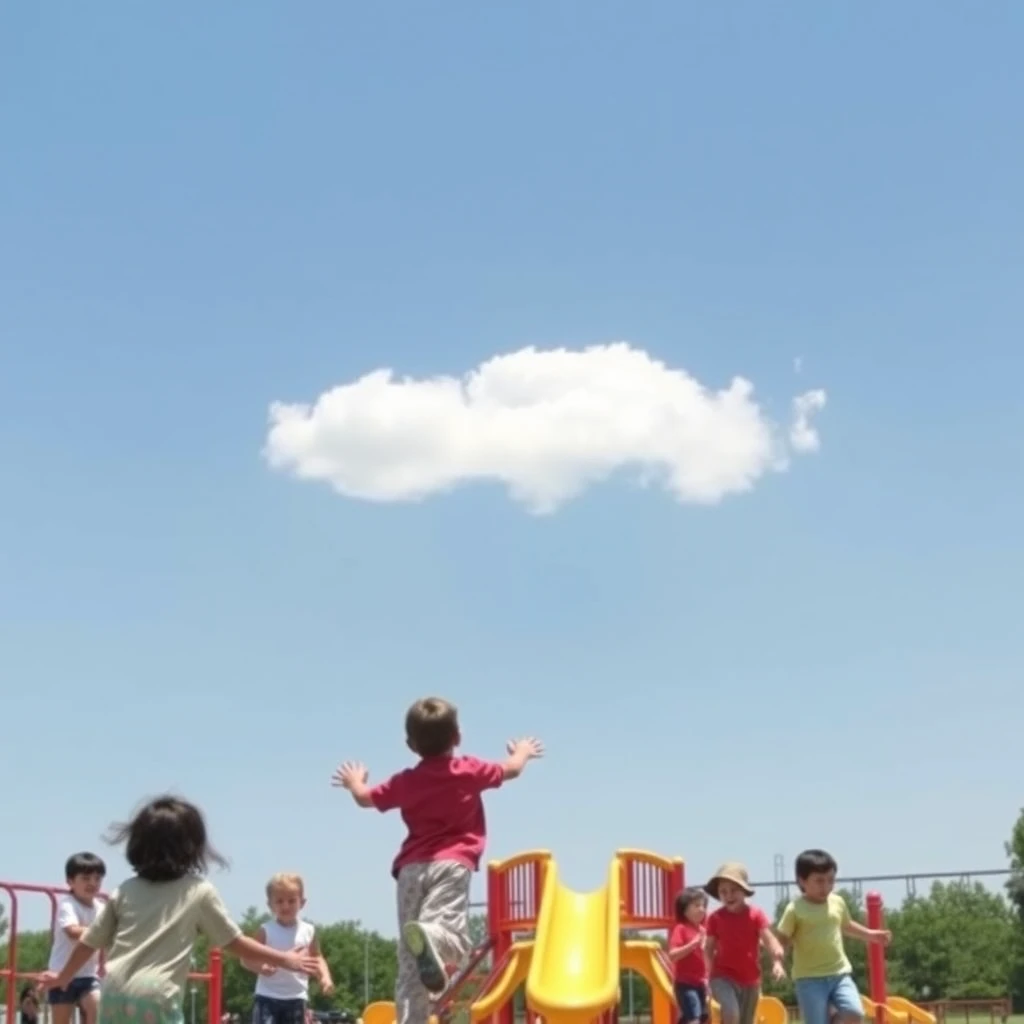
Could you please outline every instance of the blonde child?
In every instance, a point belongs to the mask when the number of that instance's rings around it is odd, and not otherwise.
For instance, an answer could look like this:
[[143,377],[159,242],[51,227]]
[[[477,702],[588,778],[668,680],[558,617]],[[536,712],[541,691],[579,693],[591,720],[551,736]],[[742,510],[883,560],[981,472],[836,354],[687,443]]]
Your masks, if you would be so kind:
[[796,859],[795,872],[801,896],[787,905],[778,926],[778,931],[793,950],[792,975],[803,1024],[829,1024],[831,1016],[835,1016],[840,1024],[857,1024],[864,1017],[861,997],[852,978],[852,968],[843,945],[843,935],[871,943],[888,944],[892,936],[888,931],[870,929],[853,920],[844,899],[833,892],[837,868],[836,860],[827,851],[813,849],[802,852]]
[[169,795],[147,802],[129,822],[113,827],[110,842],[125,845],[126,858],[136,874],[117,889],[73,949],[61,971],[46,971],[40,979],[47,988],[65,989],[73,977],[100,949],[108,952],[99,1008],[101,1024],[184,1024],[183,997],[194,943],[201,933],[227,953],[310,974],[319,971],[318,959],[302,953],[272,949],[242,935],[212,884],[203,877],[209,862],[226,864],[209,843],[202,811],[187,801]]
[[764,911],[747,903],[747,898],[754,895],[745,866],[736,862],[723,864],[705,887],[705,891],[723,905],[708,918],[706,953],[709,962],[711,994],[720,1006],[722,1024],[754,1024],[761,988],[761,970],[760,955],[762,947],[768,950],[773,960],[772,974],[777,980],[784,977],[783,962],[784,950],[772,931],[771,923]]
[[419,759],[418,763],[371,788],[365,766],[351,762],[343,764],[333,775],[332,784],[348,789],[358,806],[385,812],[398,809],[409,831],[393,864],[401,934],[396,992],[397,1024],[426,1024],[430,1014],[430,997],[439,997],[447,988],[449,967],[455,967],[471,948],[468,927],[469,890],[472,873],[477,870],[487,840],[482,794],[520,776],[530,760],[543,755],[542,743],[531,738],[510,742],[505,762],[486,762],[470,756],[456,756],[461,737],[456,706],[437,697],[416,701],[405,715],[406,744]]
[[[318,966],[316,974],[321,990],[328,995],[333,991],[333,983],[329,969],[319,947],[314,925],[299,916],[306,903],[303,879],[297,874],[277,873],[268,881],[266,888],[267,902],[273,918],[258,929],[255,938],[260,943],[280,951],[302,952],[316,959]],[[304,1024],[308,1002],[309,977],[306,973],[282,970],[270,963],[245,959],[242,964],[259,975],[256,985],[252,1024]]]

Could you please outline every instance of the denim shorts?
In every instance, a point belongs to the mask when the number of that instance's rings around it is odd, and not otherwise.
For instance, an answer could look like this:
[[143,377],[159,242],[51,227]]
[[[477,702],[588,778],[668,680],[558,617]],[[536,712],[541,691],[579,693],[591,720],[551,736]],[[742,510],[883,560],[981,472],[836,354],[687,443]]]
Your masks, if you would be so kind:
[[855,983],[849,974],[832,976],[796,979],[794,983],[795,992],[803,1024],[829,1024],[829,1007],[834,1007],[842,1017],[863,1017],[863,1004]]
[[304,1024],[307,1005],[306,999],[280,999],[259,995],[255,995],[252,1018],[252,1024]]
[[709,1018],[709,1011],[707,991],[704,985],[699,986],[681,982],[675,982],[675,994],[679,1009],[679,1024],[693,1024],[693,1022],[707,1022]]
[[65,989],[49,989],[47,1000],[50,1005],[76,1005],[87,995],[100,988],[100,981],[96,976],[74,978]]

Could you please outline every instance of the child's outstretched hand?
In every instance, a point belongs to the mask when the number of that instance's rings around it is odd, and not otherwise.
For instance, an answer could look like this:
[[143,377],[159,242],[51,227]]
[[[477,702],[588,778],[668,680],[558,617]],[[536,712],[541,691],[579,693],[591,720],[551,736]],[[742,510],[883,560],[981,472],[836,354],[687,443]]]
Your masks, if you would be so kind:
[[58,972],[48,970],[36,975],[36,981],[45,989],[51,989],[55,987],[59,977]]
[[528,760],[540,758],[544,756],[544,747],[542,742],[538,739],[534,737],[526,737],[516,740],[509,740],[507,744],[507,753],[511,756],[519,755]]
[[879,929],[873,932],[869,939],[870,942],[887,946],[890,944],[892,937],[891,931]]
[[782,982],[786,977],[786,972],[783,963],[777,960],[773,962],[771,973],[773,980],[777,982]]
[[287,953],[287,965],[285,969],[309,975],[318,975],[320,970],[320,962],[318,957],[312,956],[305,952],[295,952]]
[[368,770],[365,765],[358,762],[345,762],[333,773],[331,784],[335,787],[350,789],[355,785],[365,785],[368,778]]

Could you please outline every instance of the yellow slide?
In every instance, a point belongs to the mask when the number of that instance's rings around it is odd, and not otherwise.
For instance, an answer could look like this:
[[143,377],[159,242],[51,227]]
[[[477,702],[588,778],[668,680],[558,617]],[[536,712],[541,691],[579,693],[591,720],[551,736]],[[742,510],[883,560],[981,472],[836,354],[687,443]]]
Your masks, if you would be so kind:
[[674,985],[662,959],[663,951],[659,943],[652,941],[630,941],[623,942],[621,956],[621,969],[634,971],[650,985],[652,1004],[652,1024],[671,1024],[676,1019]]
[[611,865],[606,885],[594,892],[583,894],[567,889],[558,880],[556,863],[552,860],[545,864],[533,957],[526,977],[526,1000],[531,1010],[544,1018],[545,1024],[590,1024],[594,1017],[617,1004],[619,997],[620,969],[620,900],[621,866],[616,858]]
[[902,997],[890,996],[887,1001],[886,1006],[890,1020],[896,1020],[898,1024],[902,1024],[900,1017],[904,1016],[915,1024],[936,1024],[936,1019],[934,1015]]
[[533,955],[533,944],[528,942],[518,942],[513,944],[509,953],[509,958],[501,974],[479,999],[470,1006],[470,1016],[473,1023],[488,1020],[510,1000],[527,976]]

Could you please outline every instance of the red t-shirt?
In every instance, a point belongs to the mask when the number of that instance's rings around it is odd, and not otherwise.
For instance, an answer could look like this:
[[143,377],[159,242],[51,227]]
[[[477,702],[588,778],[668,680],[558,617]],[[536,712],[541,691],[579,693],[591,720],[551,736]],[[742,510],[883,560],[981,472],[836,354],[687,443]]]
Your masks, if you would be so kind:
[[721,907],[709,916],[707,923],[707,934],[716,940],[716,950],[712,966],[712,977],[726,978],[741,986],[754,986],[759,984],[761,979],[760,954],[760,934],[763,929],[772,926],[767,916],[760,908],[744,903],[737,912]]
[[381,813],[398,808],[409,831],[393,864],[393,876],[406,864],[452,860],[476,871],[485,847],[486,827],[482,796],[482,791],[500,787],[504,780],[504,767],[501,763],[481,761],[475,757],[443,755],[423,759],[415,766],[398,773],[370,790],[370,800]]
[[[694,950],[685,956],[673,961],[674,971],[675,982],[696,986],[705,986],[708,978],[707,966],[702,945],[698,945]],[[675,925],[670,934],[668,947],[669,951],[684,946],[699,936],[703,930],[689,922],[682,922]]]

